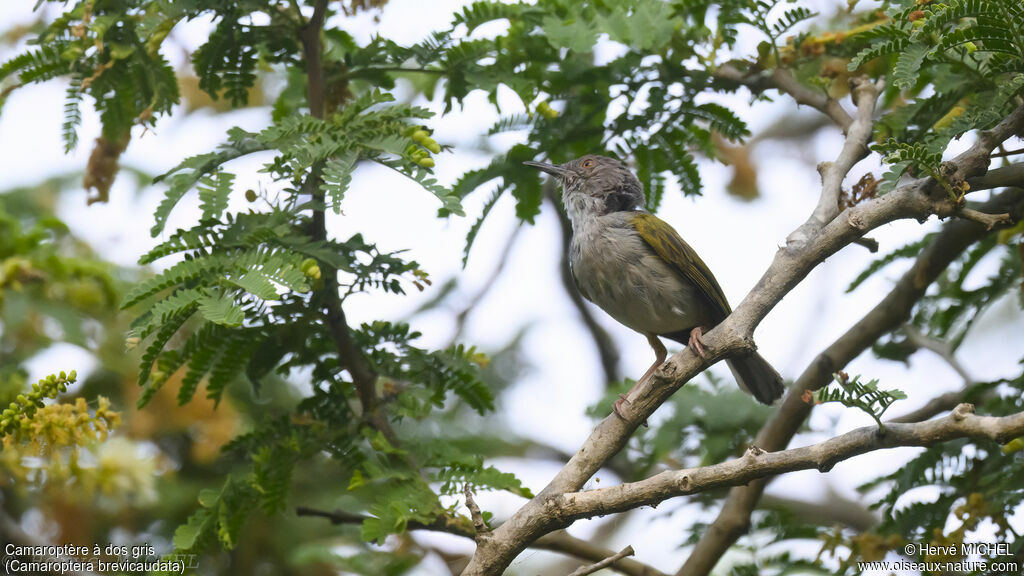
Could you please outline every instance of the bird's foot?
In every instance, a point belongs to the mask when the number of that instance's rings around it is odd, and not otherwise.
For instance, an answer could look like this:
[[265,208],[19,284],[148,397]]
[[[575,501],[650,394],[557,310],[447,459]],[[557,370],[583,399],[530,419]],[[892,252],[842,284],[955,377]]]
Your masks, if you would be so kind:
[[705,328],[698,326],[691,330],[687,346],[702,358],[706,357],[706,352],[703,340],[703,332]]
[[[628,421],[628,417],[623,412],[623,404],[631,404],[627,398],[627,394],[620,394],[618,399],[614,402],[612,408],[614,413],[620,418],[625,421]],[[641,423],[645,428],[649,426],[645,419],[645,421]]]

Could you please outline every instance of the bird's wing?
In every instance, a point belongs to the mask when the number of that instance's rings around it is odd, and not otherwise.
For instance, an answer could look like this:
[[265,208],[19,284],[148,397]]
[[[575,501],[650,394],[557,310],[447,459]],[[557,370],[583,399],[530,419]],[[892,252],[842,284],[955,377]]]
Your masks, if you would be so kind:
[[684,278],[692,283],[716,309],[722,319],[732,311],[721,288],[708,267],[697,254],[668,223],[649,213],[637,212],[632,218],[632,223],[641,237],[655,252],[663,260],[671,266]]

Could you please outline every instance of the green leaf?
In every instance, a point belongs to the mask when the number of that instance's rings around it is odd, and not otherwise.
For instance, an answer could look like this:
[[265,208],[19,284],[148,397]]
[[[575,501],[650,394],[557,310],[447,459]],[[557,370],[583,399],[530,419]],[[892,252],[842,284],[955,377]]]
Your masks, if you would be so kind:
[[176,550],[190,550],[195,546],[202,529],[204,518],[197,514],[193,514],[188,520],[186,524],[180,525],[175,531],[173,539],[173,544]]
[[567,20],[554,15],[548,15],[541,21],[541,26],[544,36],[554,49],[565,48],[577,53],[584,53],[590,51],[596,42],[598,32],[591,23],[585,20],[579,15],[574,15]]
[[218,219],[227,208],[228,201],[235,175],[227,172],[217,172],[214,177],[204,177],[200,179],[200,184],[198,188],[203,219]]
[[280,300],[280,296],[276,288],[269,278],[257,270],[251,270],[238,277],[234,278],[227,278],[227,281],[239,287],[263,300]]
[[[211,508],[217,503],[220,498],[221,491],[217,489],[204,489],[199,492],[198,498],[199,504],[205,508]],[[181,548],[187,548],[191,546],[185,546]]]
[[218,324],[226,326],[237,326],[241,325],[245,317],[243,311],[235,304],[233,296],[228,293],[213,293],[211,294],[205,294],[198,300],[199,310],[203,317],[209,321]]
[[331,158],[326,161],[323,168],[321,189],[324,193],[327,201],[327,207],[331,208],[335,214],[341,214],[340,204],[351,181],[351,175],[358,158],[358,153],[353,150],[348,150],[335,157]]
[[929,46],[922,43],[912,43],[901,51],[897,58],[896,63],[892,70],[893,85],[898,88],[906,90],[912,88],[917,82],[921,66],[931,49]]

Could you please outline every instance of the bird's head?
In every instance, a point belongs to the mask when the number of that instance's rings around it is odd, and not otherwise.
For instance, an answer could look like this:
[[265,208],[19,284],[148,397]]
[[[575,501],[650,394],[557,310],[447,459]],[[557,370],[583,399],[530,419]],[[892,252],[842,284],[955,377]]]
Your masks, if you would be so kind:
[[591,218],[615,212],[643,209],[645,198],[641,184],[634,174],[620,161],[612,158],[595,155],[586,155],[560,165],[535,162],[524,163],[554,176],[563,186],[563,202],[571,220],[576,223],[585,218]]

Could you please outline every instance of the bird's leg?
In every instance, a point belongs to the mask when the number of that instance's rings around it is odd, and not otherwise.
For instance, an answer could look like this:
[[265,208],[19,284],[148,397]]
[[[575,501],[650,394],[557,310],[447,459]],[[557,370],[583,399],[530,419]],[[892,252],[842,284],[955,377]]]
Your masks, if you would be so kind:
[[625,420],[626,418],[622,411],[622,405],[629,402],[627,398],[638,386],[652,376],[655,371],[663,364],[667,357],[667,350],[656,335],[647,335],[648,342],[655,352],[656,358],[654,362],[644,374],[626,394],[621,394],[613,405],[613,412]]
[[687,346],[702,358],[706,357],[706,353],[702,336],[705,328],[698,326],[691,330]]

